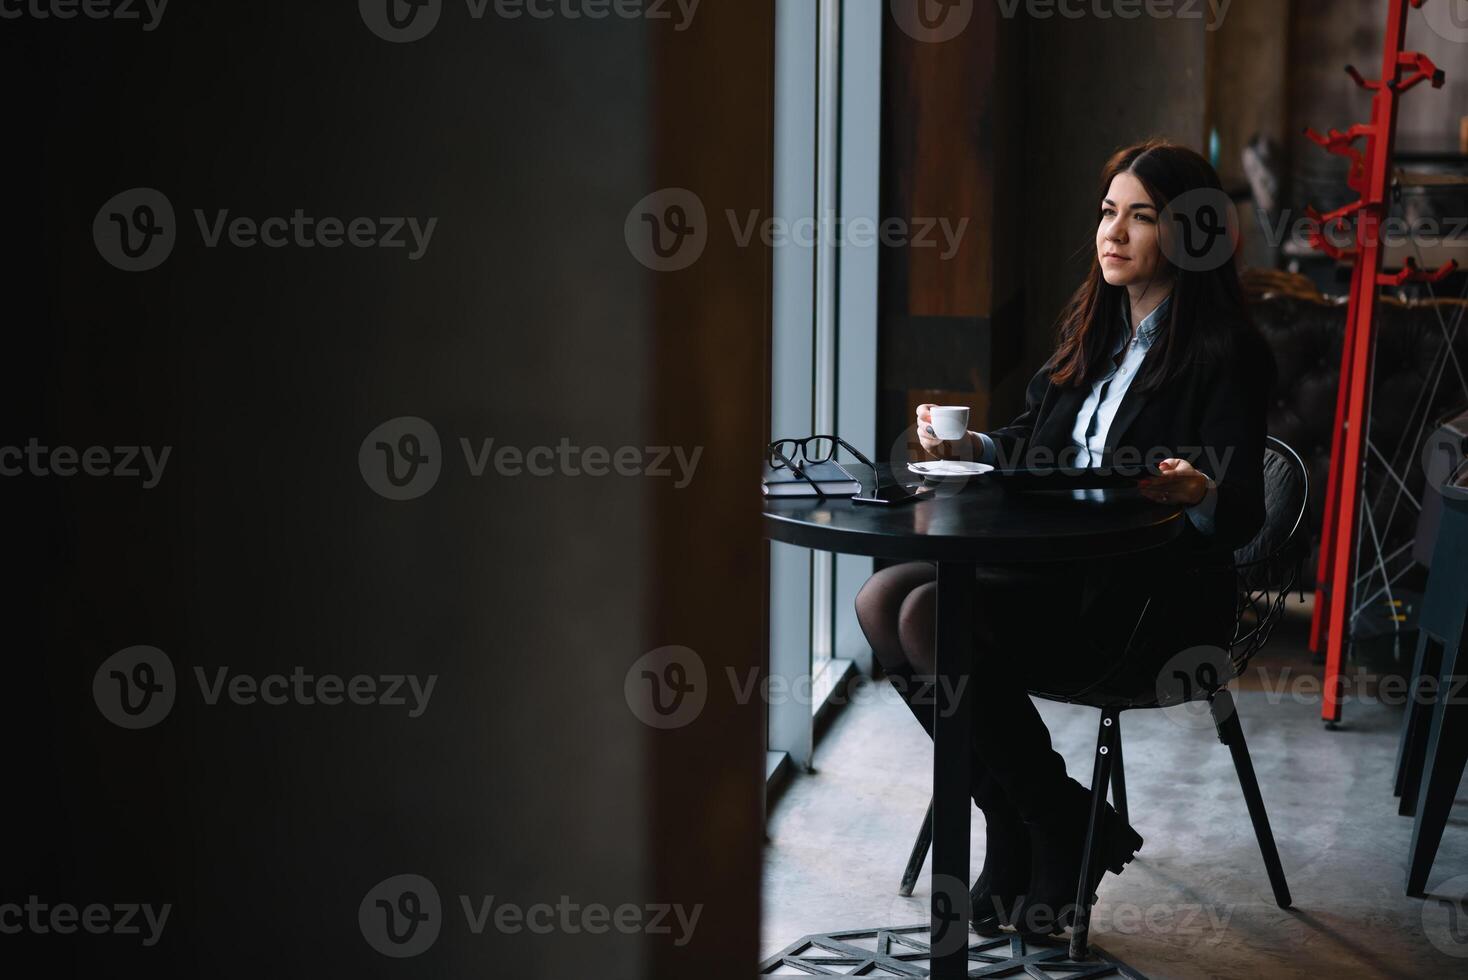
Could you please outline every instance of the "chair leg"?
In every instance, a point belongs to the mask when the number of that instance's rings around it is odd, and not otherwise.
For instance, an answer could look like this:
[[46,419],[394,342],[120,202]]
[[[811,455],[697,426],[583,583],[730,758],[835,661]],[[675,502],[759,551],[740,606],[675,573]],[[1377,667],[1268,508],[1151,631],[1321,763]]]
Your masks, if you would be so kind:
[[1399,748],[1395,790],[1400,799],[1398,815],[1414,817],[1420,791],[1429,733],[1432,722],[1442,663],[1443,647],[1442,640],[1423,629],[1420,633]]
[[1091,906],[1091,891],[1089,887],[1096,846],[1104,816],[1107,787],[1112,773],[1113,751],[1119,730],[1117,709],[1102,709],[1091,789],[1091,807],[1077,890],[1075,915],[1069,947],[1069,955],[1072,960],[1085,960],[1089,955],[1088,935]]
[[1443,653],[1441,675],[1442,681],[1427,740],[1422,778],[1409,854],[1407,895],[1422,897],[1460,781],[1468,764],[1468,704],[1464,704],[1465,673],[1457,664],[1458,652],[1450,648]]
[[1114,806],[1124,823],[1130,824],[1125,784],[1121,733],[1119,725],[1119,716],[1117,714],[1114,725],[1114,734],[1112,748],[1111,798]]
[[1220,689],[1210,701],[1210,708],[1220,741],[1229,747],[1277,904],[1281,908],[1291,908],[1292,901],[1255,772],[1231,694],[1227,689]]
[[1409,739],[1416,722],[1413,709],[1419,701],[1416,696],[1425,668],[1424,661],[1427,655],[1428,635],[1420,631],[1414,654],[1413,664],[1406,678],[1408,685],[1408,696],[1407,709],[1404,713],[1394,769],[1394,795],[1399,797],[1403,795]]
[[905,897],[911,896],[931,846],[932,834],[933,803],[930,797],[930,802],[903,874],[898,894]]

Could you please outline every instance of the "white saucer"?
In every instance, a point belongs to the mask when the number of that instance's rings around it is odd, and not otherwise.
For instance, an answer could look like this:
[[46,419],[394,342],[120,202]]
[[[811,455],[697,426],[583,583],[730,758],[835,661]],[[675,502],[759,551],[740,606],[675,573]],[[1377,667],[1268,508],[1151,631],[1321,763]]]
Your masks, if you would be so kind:
[[921,476],[931,478],[962,477],[978,475],[992,471],[995,467],[990,464],[966,461],[934,460],[936,461],[909,462],[908,467],[909,471]]

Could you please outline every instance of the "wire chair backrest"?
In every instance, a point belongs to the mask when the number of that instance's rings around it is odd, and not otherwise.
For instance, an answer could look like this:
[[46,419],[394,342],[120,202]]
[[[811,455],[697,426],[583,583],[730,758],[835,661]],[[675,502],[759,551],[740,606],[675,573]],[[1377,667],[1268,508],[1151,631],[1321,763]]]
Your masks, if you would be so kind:
[[1267,440],[1264,463],[1265,519],[1254,539],[1234,552],[1234,565],[1239,589],[1234,636],[1228,651],[1235,677],[1243,673],[1252,657],[1264,646],[1282,614],[1286,598],[1298,585],[1303,591],[1304,563],[1309,551],[1309,475],[1303,461],[1294,448],[1271,435]]

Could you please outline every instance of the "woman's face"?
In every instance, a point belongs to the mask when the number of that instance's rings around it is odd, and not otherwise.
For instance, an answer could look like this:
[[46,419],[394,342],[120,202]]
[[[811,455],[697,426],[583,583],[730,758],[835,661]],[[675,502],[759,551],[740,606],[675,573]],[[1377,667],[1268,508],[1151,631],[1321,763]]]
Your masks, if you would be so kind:
[[1101,206],[1101,217],[1096,236],[1097,254],[1104,280],[1112,286],[1125,286],[1150,283],[1163,273],[1164,262],[1159,235],[1159,211],[1140,181],[1130,173],[1121,173],[1114,178]]

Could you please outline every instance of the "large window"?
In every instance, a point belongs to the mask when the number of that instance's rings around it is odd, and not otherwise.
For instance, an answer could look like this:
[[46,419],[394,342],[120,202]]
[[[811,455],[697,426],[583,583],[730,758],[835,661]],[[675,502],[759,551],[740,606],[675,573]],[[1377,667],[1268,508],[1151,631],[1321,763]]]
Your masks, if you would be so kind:
[[[877,242],[856,229],[877,228],[882,5],[864,0],[777,0],[773,257],[772,435],[776,438],[835,433],[880,461],[888,453],[876,445]],[[776,543],[771,546],[771,686],[769,742],[773,764],[783,757],[804,769],[812,761],[814,717],[850,670],[870,668],[870,652],[853,616],[854,596],[872,570],[871,559],[816,553]]]

